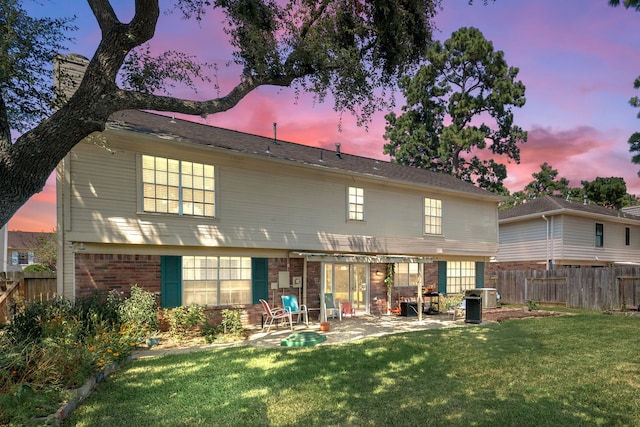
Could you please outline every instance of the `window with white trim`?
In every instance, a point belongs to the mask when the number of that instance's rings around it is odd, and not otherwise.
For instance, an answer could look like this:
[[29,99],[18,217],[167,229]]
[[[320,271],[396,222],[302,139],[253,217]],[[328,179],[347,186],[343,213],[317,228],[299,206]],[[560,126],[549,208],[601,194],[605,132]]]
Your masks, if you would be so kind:
[[215,217],[215,174],[214,166],[195,162],[177,160],[147,155],[142,155],[143,211],[148,212],[182,215]]
[[447,264],[447,293],[457,294],[462,293],[466,290],[476,288],[476,275],[475,262],[471,261],[449,261]]
[[422,288],[423,281],[422,268],[422,264],[416,263],[396,263],[394,267],[394,286],[411,286],[415,287],[419,284]]
[[424,234],[441,235],[442,233],[442,201],[438,199],[424,198]]
[[19,252],[15,251],[17,252],[12,252],[12,260],[11,264],[14,265],[29,265],[34,263],[34,253],[32,252]]
[[604,243],[604,225],[601,223],[595,223],[595,247],[603,247]]
[[182,256],[183,305],[197,304],[202,305],[215,305],[252,304],[252,266],[250,257],[187,256]]
[[349,186],[348,189],[348,219],[351,221],[364,221],[364,189],[359,187],[353,187]]

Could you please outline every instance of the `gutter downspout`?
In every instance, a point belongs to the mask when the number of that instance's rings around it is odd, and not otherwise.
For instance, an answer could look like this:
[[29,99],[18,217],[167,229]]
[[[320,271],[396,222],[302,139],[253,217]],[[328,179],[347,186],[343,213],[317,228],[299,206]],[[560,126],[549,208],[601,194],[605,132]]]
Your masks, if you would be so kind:
[[543,213],[542,218],[542,219],[546,221],[546,258],[545,260],[546,270],[549,270],[549,225],[549,220]]

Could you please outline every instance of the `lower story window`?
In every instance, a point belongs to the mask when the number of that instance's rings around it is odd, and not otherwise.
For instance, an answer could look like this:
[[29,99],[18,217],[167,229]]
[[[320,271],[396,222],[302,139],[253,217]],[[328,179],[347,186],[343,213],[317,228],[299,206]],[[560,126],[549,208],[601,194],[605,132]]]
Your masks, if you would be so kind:
[[422,265],[418,263],[395,263],[394,282],[394,286],[417,286],[418,284],[422,285],[422,278],[421,269]]
[[476,288],[476,279],[475,262],[469,261],[451,261],[447,263],[447,293],[457,294],[458,293],[462,293],[466,290]]
[[183,300],[183,305],[197,304],[202,305],[219,305],[250,304],[252,300],[251,257],[188,256],[184,256],[182,260]]

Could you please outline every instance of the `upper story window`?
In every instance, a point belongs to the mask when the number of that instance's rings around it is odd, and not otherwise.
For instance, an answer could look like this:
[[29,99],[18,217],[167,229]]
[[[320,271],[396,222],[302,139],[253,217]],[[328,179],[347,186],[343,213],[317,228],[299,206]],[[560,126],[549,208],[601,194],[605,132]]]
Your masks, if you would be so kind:
[[442,201],[437,199],[425,198],[424,201],[424,234],[442,235]]
[[200,163],[170,159],[154,156],[142,155],[143,210],[147,212],[166,213],[170,214],[215,217],[215,185],[214,166]]
[[602,223],[596,223],[595,226],[595,247],[603,247],[604,243],[604,227]]
[[348,187],[348,219],[351,221],[364,221],[364,189],[359,187]]
[[625,245],[628,246],[630,245],[630,227],[625,227]]

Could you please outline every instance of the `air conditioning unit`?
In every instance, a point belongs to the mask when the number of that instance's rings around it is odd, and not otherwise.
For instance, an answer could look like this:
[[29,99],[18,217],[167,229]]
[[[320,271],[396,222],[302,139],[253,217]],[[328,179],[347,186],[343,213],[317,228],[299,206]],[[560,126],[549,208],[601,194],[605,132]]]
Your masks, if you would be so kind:
[[493,308],[497,308],[498,296],[497,298],[498,293],[496,288],[477,288],[472,291],[480,293],[482,300],[482,308],[484,309]]

